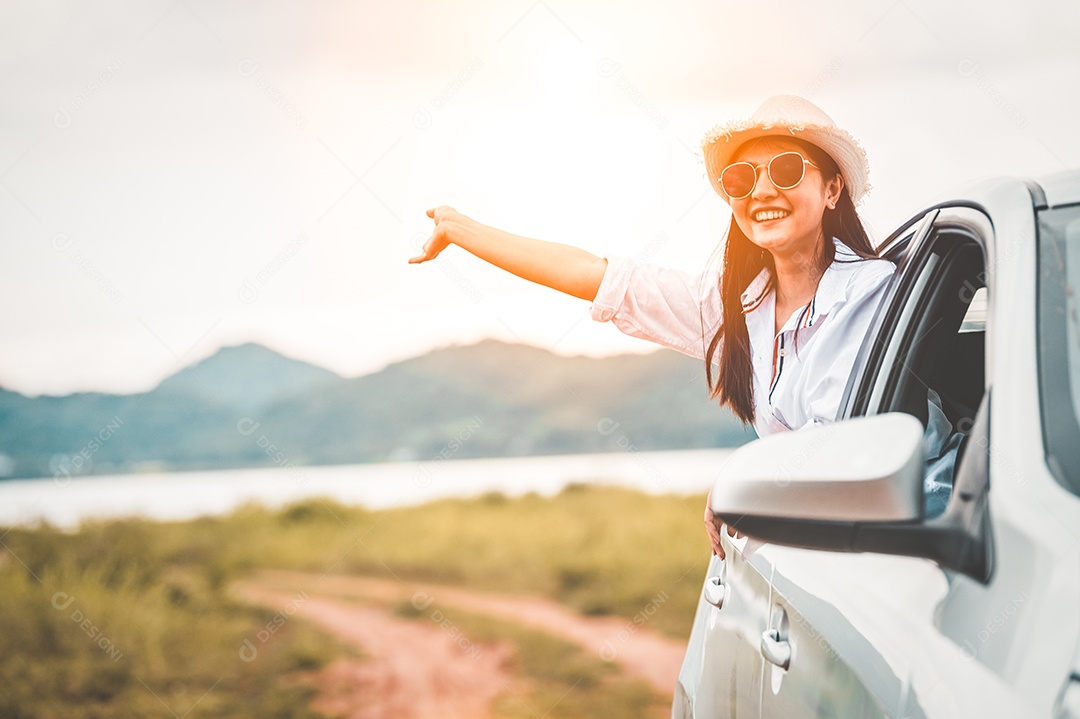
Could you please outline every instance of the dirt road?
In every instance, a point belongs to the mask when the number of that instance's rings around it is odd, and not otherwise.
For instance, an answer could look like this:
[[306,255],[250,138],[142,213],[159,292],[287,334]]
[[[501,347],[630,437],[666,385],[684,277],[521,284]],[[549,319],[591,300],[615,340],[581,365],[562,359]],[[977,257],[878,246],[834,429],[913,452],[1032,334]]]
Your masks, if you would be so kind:
[[296,602],[296,592],[289,593],[263,586],[256,580],[237,587],[237,594],[246,601],[278,609],[291,605],[295,614],[305,618],[345,643],[353,644],[371,659],[367,661],[337,660],[313,678],[321,693],[314,707],[329,714],[340,714],[349,719],[382,719],[386,717],[452,719],[483,719],[489,716],[488,706],[494,697],[511,685],[513,677],[504,667],[512,651],[509,645],[478,645],[453,636],[431,623],[421,623],[397,618],[385,609],[314,595],[311,591],[303,602]]
[[264,572],[233,586],[238,599],[280,610],[302,590],[309,599],[294,605],[295,613],[361,649],[371,660],[362,662],[339,661],[324,671],[319,680],[322,692],[317,708],[343,713],[350,719],[373,719],[380,717],[487,718],[487,706],[494,697],[514,684],[505,664],[512,651],[508,645],[481,645],[437,622],[417,622],[395,617],[386,606],[406,601],[429,615],[440,607],[453,607],[518,623],[571,641],[604,661],[614,661],[625,675],[643,680],[663,696],[670,698],[686,646],[627,619],[584,617],[550,600],[469,591],[451,587],[346,576],[324,576],[295,572]]

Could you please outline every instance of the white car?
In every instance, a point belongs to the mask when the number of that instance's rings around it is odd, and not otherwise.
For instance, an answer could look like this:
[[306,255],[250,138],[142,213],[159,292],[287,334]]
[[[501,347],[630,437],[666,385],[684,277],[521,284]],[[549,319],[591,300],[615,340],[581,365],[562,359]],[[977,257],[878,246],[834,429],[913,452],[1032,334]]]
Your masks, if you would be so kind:
[[[817,428],[763,438],[737,450],[720,471],[711,494],[713,513],[751,538],[725,541],[727,560],[712,559],[672,704],[674,718],[755,717],[929,717],[1080,718],[1080,306],[1080,172],[1052,176],[1037,183],[1008,178],[981,183],[916,215],[883,244],[884,254],[900,264],[859,355],[837,422]],[[945,514],[926,520],[923,506],[924,434],[929,390],[935,390],[955,431],[965,434]]]

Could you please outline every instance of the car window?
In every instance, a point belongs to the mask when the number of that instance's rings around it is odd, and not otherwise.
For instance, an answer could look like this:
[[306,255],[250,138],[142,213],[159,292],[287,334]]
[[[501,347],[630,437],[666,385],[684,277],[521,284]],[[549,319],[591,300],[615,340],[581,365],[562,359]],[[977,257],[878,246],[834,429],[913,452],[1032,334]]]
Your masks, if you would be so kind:
[[937,393],[953,427],[962,431],[972,422],[983,392],[985,356],[984,332],[974,331],[963,332],[965,318],[970,314],[974,295],[964,290],[984,280],[981,248],[963,233],[941,230],[930,238],[928,251],[910,293],[904,300],[897,332],[891,338],[882,369],[872,391],[870,405],[879,412],[902,411],[918,416],[925,426],[928,420],[928,394],[931,389]]
[[944,208],[911,240],[865,342],[867,365],[862,371],[849,416],[900,411],[917,417],[924,426],[924,514],[929,519],[944,513],[952,493],[953,478],[963,456],[968,435],[972,432],[985,392],[987,301],[986,244],[993,234],[986,216],[972,208]]
[[960,333],[979,332],[985,332],[986,328],[987,305],[987,288],[984,286],[978,288],[972,295],[971,302],[965,315],[959,331]]
[[1038,281],[1038,349],[1040,402],[1045,450],[1048,466],[1058,482],[1074,493],[1080,494],[1080,341],[1080,306],[1076,294],[1080,286],[1080,204],[1044,210],[1039,214],[1038,231],[1039,274]]
[[860,369],[859,388],[853,392],[847,417],[901,410],[919,418],[926,427],[928,419],[928,397],[931,389],[940,396],[942,408],[956,431],[969,430],[985,389],[985,336],[987,297],[984,243],[989,226],[981,214],[966,208],[944,210],[923,235],[914,239],[901,260],[898,272],[866,340],[866,366]]
[[872,385],[875,374],[882,365],[882,354],[888,346],[888,330],[893,324],[892,309],[907,291],[900,280],[913,252],[912,248],[918,246],[929,232],[938,211],[933,210],[927,213],[915,216],[897,230],[878,247],[880,256],[897,264],[898,268],[872,321],[866,337],[857,354],[852,373],[841,399],[836,421],[865,414],[868,401],[868,393]]

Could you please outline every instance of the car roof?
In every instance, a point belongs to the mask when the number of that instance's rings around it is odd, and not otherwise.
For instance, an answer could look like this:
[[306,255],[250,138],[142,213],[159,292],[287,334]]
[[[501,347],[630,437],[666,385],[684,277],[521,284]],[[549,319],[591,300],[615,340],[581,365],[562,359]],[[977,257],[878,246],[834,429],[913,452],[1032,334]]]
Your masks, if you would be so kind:
[[934,200],[934,204],[941,203],[949,204],[957,200],[965,200],[988,205],[993,197],[1006,187],[1026,187],[1038,207],[1053,207],[1080,203],[1080,168],[1041,176],[1034,179],[1011,176],[1002,176],[973,181],[939,194]]
[[1001,176],[975,180],[938,194],[916,212],[907,216],[907,221],[896,227],[889,236],[877,243],[878,250],[889,248],[899,249],[895,242],[912,228],[927,210],[940,206],[972,203],[992,209],[993,201],[1003,190],[1012,193],[1021,192],[1030,197],[1035,209],[1080,204],[1080,168],[1041,176],[1034,180],[1013,176]]
[[1063,205],[1080,203],[1080,170],[1072,170],[1052,174],[1038,178],[1036,182],[1042,189],[1046,198],[1047,205],[1051,207]]

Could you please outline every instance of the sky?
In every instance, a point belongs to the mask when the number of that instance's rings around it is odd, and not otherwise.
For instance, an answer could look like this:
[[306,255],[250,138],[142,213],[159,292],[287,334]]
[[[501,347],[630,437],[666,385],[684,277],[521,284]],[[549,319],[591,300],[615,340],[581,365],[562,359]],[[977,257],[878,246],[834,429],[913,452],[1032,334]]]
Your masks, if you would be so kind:
[[138,392],[227,345],[253,341],[351,377],[433,349],[492,337],[569,354],[601,355],[653,348],[589,318],[588,303],[521,281],[452,247],[432,263],[407,265],[433,228],[424,210],[445,203],[483,223],[522,235],[571,244],[602,256],[625,255],[695,272],[703,267],[728,224],[728,210],[706,181],[698,141],[713,125],[749,116],[768,95],[800,94],[817,104],[867,148],[873,189],[859,211],[878,240],[921,207],[973,181],[1004,175],[1031,177],[1080,167],[1076,125],[1080,110],[1080,4],[1053,2],[803,2],[484,0],[374,2],[161,0],[27,1],[0,6],[0,387],[34,395],[81,391]]

